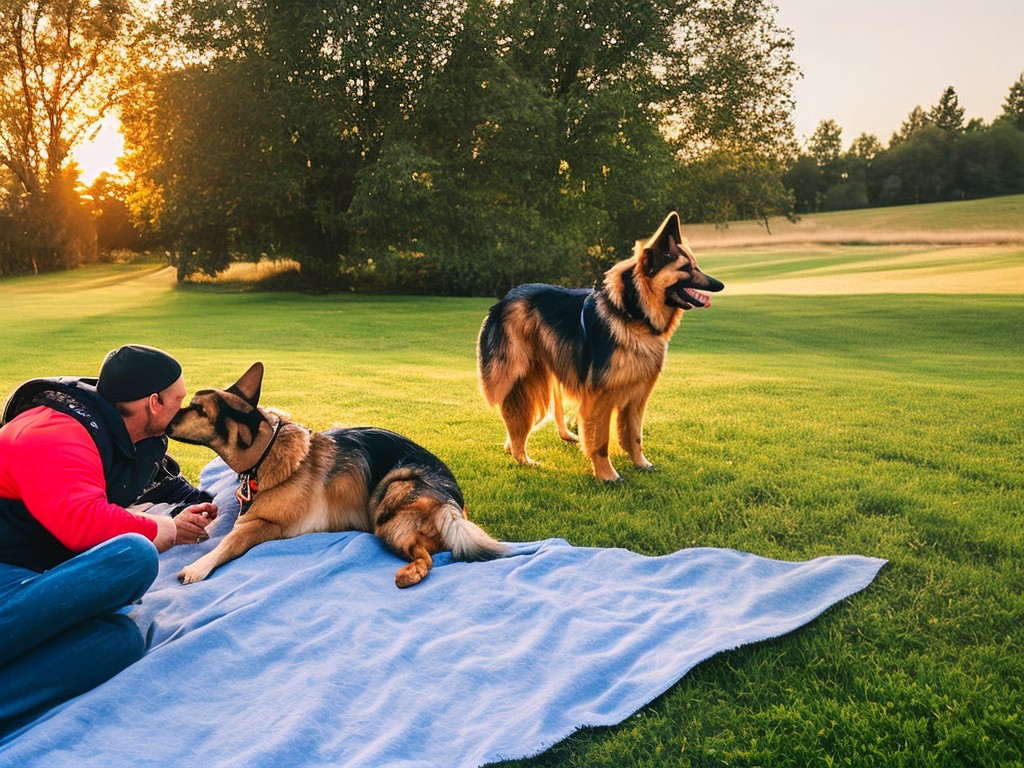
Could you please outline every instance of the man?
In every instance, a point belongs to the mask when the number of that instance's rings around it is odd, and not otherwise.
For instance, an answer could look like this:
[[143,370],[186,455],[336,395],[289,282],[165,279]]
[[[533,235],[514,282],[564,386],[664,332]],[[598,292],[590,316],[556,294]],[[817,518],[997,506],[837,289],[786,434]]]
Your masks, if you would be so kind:
[[[182,478],[167,453],[165,429],[179,410],[187,393],[180,365],[164,351],[143,345],[126,345],[107,354],[97,378],[38,379],[24,383],[10,399],[0,425],[0,692],[0,735],[10,732],[53,705],[93,688],[143,656],[146,645],[139,630],[121,609],[139,599],[157,576],[157,554],[177,544],[195,544],[208,538],[205,528],[218,514],[208,495],[195,489]],[[143,511],[156,501],[176,504],[170,516]]]

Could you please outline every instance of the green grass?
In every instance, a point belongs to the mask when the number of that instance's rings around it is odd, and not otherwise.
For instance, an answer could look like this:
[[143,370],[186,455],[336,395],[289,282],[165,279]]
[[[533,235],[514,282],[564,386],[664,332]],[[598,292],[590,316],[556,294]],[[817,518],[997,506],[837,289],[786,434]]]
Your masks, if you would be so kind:
[[[33,375],[94,374],[105,351],[127,341],[157,344],[184,362],[189,388],[230,383],[255,359],[268,365],[262,397],[312,427],[366,423],[397,429],[426,444],[450,464],[465,489],[471,515],[497,536],[511,541],[563,537],[573,543],[659,554],[690,546],[722,546],[790,560],[855,552],[891,561],[870,587],[789,636],[716,656],[618,727],[583,730],[532,760],[508,766],[1021,766],[1024,734],[1024,294],[958,296],[954,281],[948,294],[798,296],[719,294],[711,311],[688,313],[671,347],[666,370],[652,398],[645,429],[648,456],[661,470],[650,475],[633,471],[619,452],[612,459],[629,482],[612,488],[591,481],[583,458],[546,426],[530,440],[539,469],[517,468],[501,450],[504,433],[498,415],[484,406],[476,385],[474,343],[488,300],[229,293],[174,288],[170,274],[125,266],[93,268],[66,275],[0,281],[6,328],[0,341],[0,394]],[[869,268],[870,252],[824,250],[823,259],[854,271]],[[775,276],[770,263],[744,276],[742,258],[726,254],[735,278],[755,282]],[[211,455],[201,449],[182,446],[176,452],[193,478]]]

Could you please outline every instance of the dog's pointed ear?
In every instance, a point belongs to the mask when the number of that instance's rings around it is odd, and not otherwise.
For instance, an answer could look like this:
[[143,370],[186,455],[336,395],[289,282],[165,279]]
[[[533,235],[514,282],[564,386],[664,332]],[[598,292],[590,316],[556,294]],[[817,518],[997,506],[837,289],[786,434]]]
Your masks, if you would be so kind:
[[225,390],[240,397],[250,404],[253,408],[257,408],[259,400],[263,375],[264,375],[264,365],[260,362],[256,362],[232,385]]
[[678,245],[682,242],[681,224],[678,212],[672,212],[666,216],[658,229],[642,246],[640,258],[643,271],[649,277],[654,275],[677,258],[679,253]]

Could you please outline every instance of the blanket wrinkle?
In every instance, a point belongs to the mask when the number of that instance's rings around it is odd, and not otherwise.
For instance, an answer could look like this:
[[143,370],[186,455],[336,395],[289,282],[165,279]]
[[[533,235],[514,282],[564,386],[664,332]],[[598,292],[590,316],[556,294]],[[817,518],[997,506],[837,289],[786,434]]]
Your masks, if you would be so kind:
[[536,755],[582,727],[615,725],[666,691],[698,663],[718,653],[789,633],[870,584],[885,561],[857,555],[834,555],[803,562],[782,562],[732,550],[696,548],[652,558],[624,550],[575,547],[560,539],[512,544],[509,557],[477,563],[454,562],[448,553],[439,554],[429,578],[410,590],[397,590],[392,583],[398,559],[366,533],[313,534],[262,544],[195,585],[181,586],[175,578],[180,568],[211,548],[229,531],[238,507],[233,499],[236,475],[216,459],[203,470],[200,484],[215,495],[222,513],[208,543],[163,553],[158,580],[130,613],[150,641],[146,657],[107,683],[53,710],[19,732],[0,740],[0,764],[7,768],[101,768],[126,763],[164,768],[200,763],[215,767],[272,768],[470,766]]

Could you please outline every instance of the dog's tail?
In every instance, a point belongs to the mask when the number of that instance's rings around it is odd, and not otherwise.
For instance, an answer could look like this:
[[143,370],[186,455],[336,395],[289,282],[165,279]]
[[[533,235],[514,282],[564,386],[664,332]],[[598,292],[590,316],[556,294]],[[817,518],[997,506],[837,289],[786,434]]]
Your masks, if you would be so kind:
[[507,547],[494,539],[481,528],[467,518],[463,509],[452,502],[442,507],[438,512],[438,525],[443,543],[452,553],[454,559],[464,561],[490,560],[504,556],[509,553]]
[[504,378],[500,375],[507,366],[508,348],[509,343],[505,330],[504,314],[505,302],[502,301],[491,307],[482,324],[478,338],[478,371],[481,391],[488,405],[494,406],[504,398],[498,390],[496,379]]
[[503,403],[518,383],[530,374],[532,368],[537,365],[534,344],[528,342],[524,334],[523,323],[525,314],[523,300],[517,293],[510,292],[508,296],[491,307],[482,324],[478,339],[478,372],[481,391],[488,405],[493,406]]

